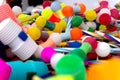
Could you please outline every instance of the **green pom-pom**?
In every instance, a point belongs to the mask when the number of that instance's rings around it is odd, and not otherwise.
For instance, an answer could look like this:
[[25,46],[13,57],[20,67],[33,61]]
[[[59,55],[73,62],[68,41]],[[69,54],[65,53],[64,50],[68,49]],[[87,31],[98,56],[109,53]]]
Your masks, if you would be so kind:
[[81,17],[79,16],[74,16],[72,19],[71,23],[72,27],[77,27],[81,25],[83,21]]
[[75,80],[86,80],[86,72],[84,64],[82,59],[75,55],[67,55],[65,56],[59,60],[57,64],[56,65],[55,70],[57,75],[70,75],[74,76]]
[[92,50],[92,48],[90,44],[86,42],[82,43],[82,44],[80,48],[81,49],[86,53],[84,54],[86,54]]
[[69,53],[72,55],[76,55],[80,57],[83,61],[86,59],[86,55],[84,51],[81,49],[78,48],[73,50]]

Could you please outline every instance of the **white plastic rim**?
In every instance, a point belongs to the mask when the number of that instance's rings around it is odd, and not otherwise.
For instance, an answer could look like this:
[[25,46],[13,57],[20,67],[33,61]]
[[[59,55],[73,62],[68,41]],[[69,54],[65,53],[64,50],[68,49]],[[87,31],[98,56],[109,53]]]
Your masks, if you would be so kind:
[[106,13],[110,15],[111,15],[111,13],[109,9],[107,8],[102,8],[99,13],[100,15]]
[[86,22],[86,26],[93,28],[95,31],[96,27],[96,23],[94,22]]
[[25,42],[23,40],[18,37],[17,37],[9,44],[8,45],[11,49],[15,49],[19,46],[20,46]]
[[50,37],[56,44],[57,45],[61,43],[61,37],[59,33],[54,33],[50,35]]
[[13,41],[18,35],[22,30],[20,26],[10,18],[8,18],[4,20],[0,23],[0,39],[3,44],[6,45]]
[[50,61],[51,66],[54,70],[55,69],[57,62],[65,55],[61,53],[57,53],[53,55]]
[[40,45],[38,45],[38,47],[34,54],[36,58],[41,58],[41,53],[43,49],[44,48]]
[[27,39],[21,46],[19,46],[11,51],[13,52],[13,53],[22,60],[25,60],[29,58],[34,54],[38,47],[38,46],[30,37],[29,35]]

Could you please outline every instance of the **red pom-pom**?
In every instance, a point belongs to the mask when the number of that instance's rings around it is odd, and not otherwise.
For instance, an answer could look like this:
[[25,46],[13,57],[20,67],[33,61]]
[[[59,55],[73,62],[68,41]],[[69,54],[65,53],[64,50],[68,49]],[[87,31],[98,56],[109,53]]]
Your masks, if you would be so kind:
[[45,1],[44,1],[42,5],[44,9],[45,8],[49,6],[51,6],[51,1],[47,0]]
[[115,26],[108,26],[107,29],[108,31],[113,32],[117,30],[117,27]]
[[83,41],[83,42],[87,42],[92,46],[92,50],[95,50],[97,47],[98,42],[97,41],[95,38],[91,37],[86,37]]
[[100,24],[106,25],[110,25],[111,21],[111,16],[109,14],[105,13],[101,15],[100,14],[99,20]]

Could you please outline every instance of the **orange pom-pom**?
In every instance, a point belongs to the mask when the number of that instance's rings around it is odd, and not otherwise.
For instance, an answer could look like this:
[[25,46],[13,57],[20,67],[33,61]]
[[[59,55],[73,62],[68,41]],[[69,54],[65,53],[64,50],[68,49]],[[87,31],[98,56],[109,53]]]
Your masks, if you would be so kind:
[[84,14],[84,13],[86,10],[86,6],[84,4],[80,3],[81,4],[77,4],[80,6],[81,10],[80,9],[80,14]]
[[80,40],[80,39],[82,36],[82,30],[76,27],[74,27],[70,32],[72,40]]
[[62,12],[65,17],[69,17],[73,15],[74,11],[74,10],[71,6],[67,5],[69,6],[65,6],[62,10]]

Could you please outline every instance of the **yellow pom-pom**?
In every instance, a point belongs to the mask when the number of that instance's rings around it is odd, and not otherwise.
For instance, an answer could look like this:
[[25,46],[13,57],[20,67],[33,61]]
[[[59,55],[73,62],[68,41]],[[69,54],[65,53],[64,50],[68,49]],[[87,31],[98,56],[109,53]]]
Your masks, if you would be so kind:
[[88,10],[87,12],[86,10],[85,16],[88,21],[92,21],[96,19],[97,15],[95,11],[93,10]]
[[61,8],[63,8],[67,5],[64,3],[62,3],[60,4]]
[[40,38],[41,34],[40,30],[36,27],[31,27],[27,30],[27,34],[34,40],[36,40]]
[[106,30],[106,26],[104,25],[100,25],[99,28],[100,32],[102,30]]
[[67,24],[65,20],[61,20],[60,22],[62,29],[63,32],[66,28]]
[[57,76],[46,79],[47,80],[73,80],[75,79],[71,76],[67,75],[57,75]]
[[35,22],[38,28],[43,28],[46,24],[46,18],[42,16],[39,16],[36,20]]
[[51,17],[53,13],[51,9],[44,9],[41,14],[41,15],[47,19],[47,20]]
[[60,23],[55,23],[55,29],[52,31],[56,32],[61,33],[63,29],[64,28],[62,28]]

